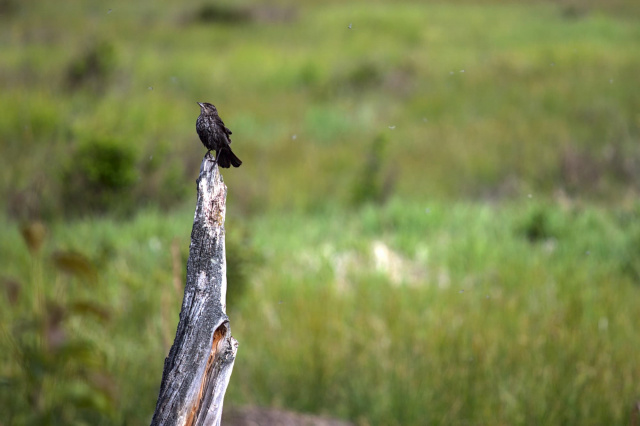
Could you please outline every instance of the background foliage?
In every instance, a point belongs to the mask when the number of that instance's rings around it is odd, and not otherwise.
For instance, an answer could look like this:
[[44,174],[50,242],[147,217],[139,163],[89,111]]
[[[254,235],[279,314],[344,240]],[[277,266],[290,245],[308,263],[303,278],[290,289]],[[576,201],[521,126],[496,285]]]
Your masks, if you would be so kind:
[[174,335],[181,298],[194,202],[194,183],[204,151],[195,134],[196,101],[214,102],[234,136],[234,149],[245,164],[225,173],[228,201],[229,306],[234,335],[242,343],[227,396],[227,405],[262,405],[325,414],[367,424],[627,424],[640,397],[635,319],[639,317],[640,239],[638,192],[640,188],[640,98],[637,93],[640,6],[631,1],[564,1],[537,3],[501,0],[438,2],[202,2],[60,2],[0,0],[0,109],[0,222],[0,357],[0,404],[7,412],[0,424],[139,424],[151,420],[164,359]]

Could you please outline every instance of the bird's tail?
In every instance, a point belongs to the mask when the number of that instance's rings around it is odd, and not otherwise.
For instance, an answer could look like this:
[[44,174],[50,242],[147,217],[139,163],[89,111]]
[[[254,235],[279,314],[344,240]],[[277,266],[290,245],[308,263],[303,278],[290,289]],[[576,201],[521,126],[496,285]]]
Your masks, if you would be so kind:
[[239,167],[242,163],[242,162],[233,152],[229,146],[220,150],[217,155],[217,162],[220,168],[229,168],[232,164],[234,168],[235,167]]

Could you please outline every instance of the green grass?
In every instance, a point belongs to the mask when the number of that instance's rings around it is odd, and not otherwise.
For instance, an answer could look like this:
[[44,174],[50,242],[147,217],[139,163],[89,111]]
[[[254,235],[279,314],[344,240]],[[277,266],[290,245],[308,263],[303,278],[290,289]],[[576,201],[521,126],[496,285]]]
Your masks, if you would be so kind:
[[[233,24],[205,23],[194,20],[201,5],[197,2],[149,9],[145,2],[135,7],[114,2],[110,14],[94,5],[72,10],[62,6],[41,13],[17,12],[0,33],[5,42],[0,54],[5,67],[0,128],[3,144],[1,193],[20,217],[29,214],[19,205],[26,193],[40,200],[31,209],[41,215],[56,216],[84,202],[64,203],[64,171],[78,166],[72,155],[94,139],[108,139],[136,147],[136,168],[141,177],[132,190],[140,204],[176,205],[191,189],[190,181],[202,150],[193,130],[198,100],[214,101],[233,133],[239,156],[246,159],[244,171],[227,177],[241,195],[241,209],[316,206],[318,198],[351,199],[348,182],[356,181],[363,150],[382,133],[391,140],[381,172],[389,176],[391,192],[403,197],[509,197],[529,191],[551,194],[560,189],[574,196],[611,200],[638,189],[638,125],[635,115],[640,106],[635,90],[640,34],[636,20],[591,10],[576,17],[566,17],[559,5],[492,4],[456,6],[439,4],[298,5],[285,21],[252,20]],[[93,51],[105,59],[99,69],[70,86],[70,70],[86,62]]]
[[[429,205],[394,204],[380,211],[366,209],[354,214],[333,213],[321,216],[266,220],[262,246],[274,253],[266,259],[270,270],[245,302],[234,331],[242,344],[237,364],[280,365],[257,372],[236,370],[239,386],[229,389],[233,396],[239,391],[244,398],[264,404],[279,404],[383,424],[623,424],[637,395],[639,371],[633,355],[627,351],[634,346],[637,282],[624,272],[629,253],[635,251],[633,239],[612,214],[594,209],[566,210],[534,204],[530,207],[433,204]],[[548,231],[556,236],[530,242],[523,234],[540,211],[546,218]],[[279,262],[289,265],[291,276],[277,274]],[[257,328],[248,317],[257,316],[265,326]]]
[[[177,3],[112,1],[109,5],[73,0],[61,3],[0,1],[0,150],[0,260],[0,407],[9,424],[139,424],[151,420],[164,359],[174,336],[182,294],[175,286],[183,279],[193,213],[194,183],[204,149],[195,136],[196,101],[214,102],[233,133],[234,150],[244,162],[242,168],[225,172],[228,200],[229,307],[233,333],[241,345],[225,403],[266,405],[338,416],[362,424],[627,424],[640,395],[636,324],[640,275],[640,232],[637,200],[640,187],[640,99],[637,95],[640,36],[638,5],[634,1],[537,3],[519,1],[445,2],[298,2],[222,4],[217,12],[196,0]],[[234,17],[234,21],[214,21],[216,13]]]
[[[244,223],[231,219],[227,226],[233,253],[251,249],[255,260],[246,276],[247,285],[230,278],[230,318],[240,349],[225,403],[270,405],[331,415],[371,424],[623,424],[629,421],[631,407],[639,393],[640,374],[634,350],[640,344],[636,331],[639,251],[636,245],[640,237],[637,205],[611,210],[576,205],[564,207],[528,199],[516,204],[497,206],[463,203],[403,203],[395,200],[383,208],[364,207],[351,212],[332,208],[313,214],[294,213],[263,216]],[[73,298],[89,299],[110,314],[105,321],[79,320],[71,314],[64,326],[69,336],[80,336],[92,343],[91,366],[112,382],[105,407],[94,407],[94,423],[145,423],[153,411],[164,357],[173,338],[181,297],[171,284],[174,274],[183,280],[191,211],[165,216],[147,212],[124,224],[103,218],[50,228],[43,250],[33,259],[11,223],[0,249],[20,287],[19,304],[2,307],[3,333],[16,339],[18,321],[30,312],[30,287],[39,279],[47,297],[60,303]],[[98,279],[94,284],[55,271],[48,256],[58,249],[82,252],[96,269]],[[4,338],[2,376],[21,377],[17,361]],[[22,393],[4,387],[3,405],[21,411],[27,408],[23,384]],[[67,390],[74,376],[50,370],[45,383]],[[174,240],[181,254],[177,268],[172,267],[171,245]],[[37,260],[46,273],[36,280],[32,263]],[[47,404],[65,406],[65,401],[50,395]],[[249,243],[239,243],[242,231],[250,235]],[[14,419],[17,425],[30,418],[24,413]],[[37,345],[44,354],[58,350]],[[81,414],[66,413],[69,419],[81,418]]]

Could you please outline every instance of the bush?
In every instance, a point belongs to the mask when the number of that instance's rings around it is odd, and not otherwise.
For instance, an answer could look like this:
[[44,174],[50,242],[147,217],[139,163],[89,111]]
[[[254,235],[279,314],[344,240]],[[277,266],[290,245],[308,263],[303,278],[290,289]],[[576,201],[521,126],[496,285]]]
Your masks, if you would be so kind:
[[205,23],[221,23],[234,24],[247,22],[252,20],[250,10],[228,5],[204,4],[195,12],[195,21]]
[[73,89],[77,89],[81,87],[87,87],[95,91],[103,90],[115,68],[116,59],[115,50],[112,44],[103,41],[94,43],[86,51],[76,58],[72,60],[67,69],[66,83],[69,88]]
[[82,253],[59,250],[53,252],[45,243],[47,230],[43,224],[37,222],[23,226],[22,234],[29,251],[32,270],[24,281],[18,278],[2,279],[10,303],[2,306],[9,311],[3,322],[3,338],[0,342],[5,355],[0,387],[0,404],[3,408],[3,420],[11,424],[112,424],[118,393],[117,386],[107,370],[106,354],[91,333],[105,328],[111,317],[111,309],[90,299],[99,273],[91,260]]
[[63,188],[62,192],[66,213],[101,212],[112,210],[127,212],[131,210],[133,200],[130,191],[138,179],[138,172],[136,166],[136,155],[133,148],[114,139],[90,139],[81,144],[72,157],[63,174]]
[[372,142],[367,153],[365,163],[356,180],[352,189],[351,198],[353,205],[359,205],[369,203],[375,203],[379,204],[384,202],[390,194],[392,186],[392,180],[390,175],[383,174],[385,151],[389,139],[383,134],[379,134]]

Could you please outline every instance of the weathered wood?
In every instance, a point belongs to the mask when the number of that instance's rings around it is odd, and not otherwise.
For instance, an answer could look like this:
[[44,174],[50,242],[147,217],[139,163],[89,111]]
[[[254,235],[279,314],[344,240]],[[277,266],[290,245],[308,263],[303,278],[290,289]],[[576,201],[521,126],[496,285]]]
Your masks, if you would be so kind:
[[175,339],[165,363],[158,401],[151,425],[220,425],[224,396],[231,374],[237,350],[237,342],[231,335],[229,320],[226,314],[226,267],[224,222],[225,218],[227,189],[218,168],[207,155],[203,160],[197,184],[197,203],[192,232],[184,297]]

